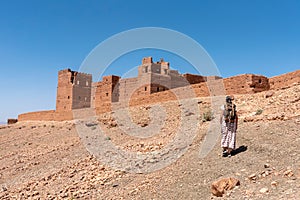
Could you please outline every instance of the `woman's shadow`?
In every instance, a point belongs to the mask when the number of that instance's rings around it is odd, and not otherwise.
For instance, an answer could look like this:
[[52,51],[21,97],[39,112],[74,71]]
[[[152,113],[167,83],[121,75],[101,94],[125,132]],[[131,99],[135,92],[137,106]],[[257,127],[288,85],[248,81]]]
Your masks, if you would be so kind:
[[243,145],[239,147],[231,152],[231,155],[234,156],[240,153],[247,151],[247,146]]

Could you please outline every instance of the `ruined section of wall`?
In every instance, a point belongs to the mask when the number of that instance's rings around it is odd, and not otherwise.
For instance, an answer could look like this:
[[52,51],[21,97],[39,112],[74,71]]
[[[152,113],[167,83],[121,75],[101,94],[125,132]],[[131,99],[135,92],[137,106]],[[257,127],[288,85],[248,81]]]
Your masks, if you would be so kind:
[[72,90],[72,109],[88,108],[91,107],[91,95],[92,79],[92,75],[83,73],[79,73],[75,74],[72,86],[73,86]]
[[241,75],[223,79],[223,82],[226,89],[226,94],[249,94],[264,91],[269,90],[269,82],[267,77],[257,75],[249,74],[243,74],[245,75]]
[[198,75],[192,74],[188,74],[189,73],[181,75],[191,84],[195,84],[199,83],[204,82],[206,81],[206,77]]
[[278,76],[272,77],[269,79],[270,85],[270,89],[274,90],[287,88],[295,84],[300,84],[300,70],[296,70],[298,71],[292,72]]
[[14,124],[18,122],[18,119],[7,119],[7,124],[9,125]]

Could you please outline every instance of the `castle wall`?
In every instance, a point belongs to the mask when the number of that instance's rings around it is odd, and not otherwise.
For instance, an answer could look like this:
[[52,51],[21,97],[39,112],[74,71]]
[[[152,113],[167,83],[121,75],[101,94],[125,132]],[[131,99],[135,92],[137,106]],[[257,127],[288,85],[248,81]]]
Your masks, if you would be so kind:
[[138,69],[138,77],[122,79],[118,76],[104,76],[100,82],[92,83],[92,75],[76,72],[69,69],[58,71],[58,78],[56,110],[45,111],[26,113],[19,115],[18,121],[33,120],[60,121],[73,119],[73,112],[79,114],[77,117],[81,117],[80,112],[83,111],[87,116],[95,110],[97,114],[108,112],[112,110],[126,106],[142,105],[168,101],[187,98],[225,95],[240,94],[248,94],[265,91],[271,89],[282,89],[290,86],[294,84],[300,84],[300,70],[279,76],[273,77],[269,79],[263,76],[250,74],[240,75],[223,79],[217,76],[210,76],[206,77],[190,74],[181,75],[175,70],[170,70],[169,63],[162,60],[153,64],[152,57],[142,59],[142,64]]
[[171,88],[171,77],[167,75],[156,74],[154,73],[152,74],[151,75],[151,93],[159,92],[162,91],[167,90]]
[[88,108],[91,107],[91,96],[92,80],[92,76],[89,74],[79,73],[78,72],[74,78],[73,86],[72,91],[73,89],[72,102],[72,109]]
[[189,85],[184,87],[175,88],[170,90],[157,93],[153,93],[146,96],[141,96],[130,99],[130,105],[133,106],[147,104],[151,104],[168,101],[187,98],[202,97],[223,95],[242,94],[254,93],[264,91],[269,89],[268,77],[261,76],[249,74],[247,74],[223,79],[219,78],[221,77],[213,76],[208,78],[207,82],[203,82],[196,84]]
[[91,108],[95,108],[95,94],[98,82],[94,82],[92,83],[91,92]]
[[95,92],[93,97],[91,98],[95,99],[94,102],[94,106],[96,107],[100,107],[104,104],[108,102],[115,102],[119,101],[119,81],[120,77],[111,75],[112,76],[105,76],[103,77],[101,82],[96,82],[98,83],[93,84],[93,89]]
[[296,70],[298,71],[292,72],[278,76],[273,77],[269,79],[270,85],[270,89],[274,90],[283,89],[291,86],[295,84],[300,84],[300,70]]
[[69,69],[65,69],[67,70],[63,70],[59,71],[58,76],[57,97],[56,106],[56,110],[60,112],[63,111],[69,111],[73,109],[83,108],[90,107],[91,105],[91,91],[92,79],[92,75],[83,73],[76,72]]
[[223,79],[224,85],[226,89],[226,94],[249,94],[269,90],[269,81],[267,77],[257,75],[249,74],[243,74],[245,75],[241,75]]
[[143,83],[140,87],[139,86],[139,82],[138,78],[131,78],[121,79],[119,82],[119,97],[120,101],[124,101],[131,98],[131,96],[138,87],[139,89],[137,92],[137,95],[143,95],[151,93],[149,91],[150,74],[143,76],[144,85]]
[[73,89],[73,84],[75,73],[77,73],[78,72],[73,72],[69,69],[65,69],[58,72],[58,80],[57,91],[56,106],[56,110],[59,111],[68,111],[72,110],[72,106],[73,92],[72,87]]
[[177,70],[170,70],[171,84],[171,88],[174,89],[172,88],[183,87],[189,85],[189,82],[183,77],[179,74]]
[[195,84],[199,83],[204,82],[206,81],[206,77],[198,75],[190,74],[186,73],[188,74],[184,74],[182,75],[189,83],[190,84]]
[[50,110],[48,111],[44,111],[32,112],[21,114],[18,117],[18,121],[56,121],[72,120],[73,118],[73,116],[72,111],[57,112],[54,110]]

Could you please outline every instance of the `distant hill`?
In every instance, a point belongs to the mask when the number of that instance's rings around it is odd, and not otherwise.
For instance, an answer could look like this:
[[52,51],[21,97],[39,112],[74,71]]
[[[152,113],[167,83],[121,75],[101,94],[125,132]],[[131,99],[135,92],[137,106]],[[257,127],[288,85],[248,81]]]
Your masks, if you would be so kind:
[[3,125],[7,123],[5,122],[1,122],[0,120],[0,125]]

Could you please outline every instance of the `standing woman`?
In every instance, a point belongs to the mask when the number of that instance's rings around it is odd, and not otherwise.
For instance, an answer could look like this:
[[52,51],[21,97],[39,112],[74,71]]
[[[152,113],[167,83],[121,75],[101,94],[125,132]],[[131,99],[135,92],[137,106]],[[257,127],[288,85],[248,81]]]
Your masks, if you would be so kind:
[[220,119],[221,125],[221,131],[222,135],[221,146],[223,149],[223,157],[231,157],[232,153],[232,152],[236,147],[236,135],[238,120],[238,118],[236,110],[236,105],[232,103],[233,98],[229,96],[226,97],[226,102],[224,106],[222,106],[223,114],[222,114]]

